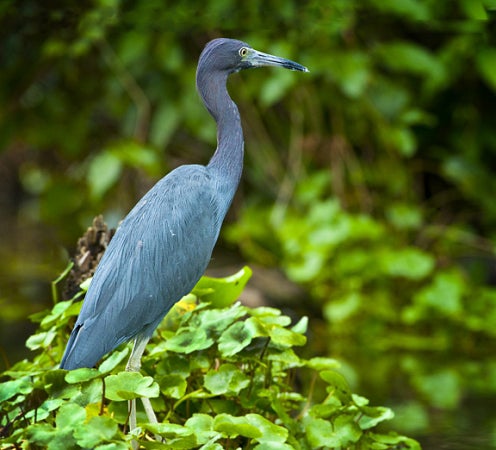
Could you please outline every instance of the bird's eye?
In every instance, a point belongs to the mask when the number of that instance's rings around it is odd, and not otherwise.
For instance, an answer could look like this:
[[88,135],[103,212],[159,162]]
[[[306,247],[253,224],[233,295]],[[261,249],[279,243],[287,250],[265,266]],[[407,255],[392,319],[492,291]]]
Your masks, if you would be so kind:
[[248,51],[246,47],[242,47],[241,49],[240,47],[239,54],[241,57],[245,57],[247,55]]

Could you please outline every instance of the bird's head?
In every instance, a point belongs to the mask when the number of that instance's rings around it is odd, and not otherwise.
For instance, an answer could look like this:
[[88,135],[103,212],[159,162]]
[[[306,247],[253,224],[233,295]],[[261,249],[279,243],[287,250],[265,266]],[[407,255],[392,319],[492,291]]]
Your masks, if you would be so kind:
[[279,66],[287,69],[308,72],[307,68],[293,61],[283,58],[257,51],[244,42],[232,39],[219,38],[209,42],[204,49],[200,57],[199,66],[207,67],[212,71],[220,71],[229,74],[250,68],[266,66]]

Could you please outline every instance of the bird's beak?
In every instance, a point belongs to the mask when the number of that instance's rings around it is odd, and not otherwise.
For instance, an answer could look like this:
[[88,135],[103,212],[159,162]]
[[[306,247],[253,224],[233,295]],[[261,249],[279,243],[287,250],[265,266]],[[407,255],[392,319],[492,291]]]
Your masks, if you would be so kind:
[[247,58],[252,67],[273,66],[279,66],[288,69],[296,71],[309,72],[309,70],[304,66],[293,61],[268,54],[251,49],[251,53],[248,58]]

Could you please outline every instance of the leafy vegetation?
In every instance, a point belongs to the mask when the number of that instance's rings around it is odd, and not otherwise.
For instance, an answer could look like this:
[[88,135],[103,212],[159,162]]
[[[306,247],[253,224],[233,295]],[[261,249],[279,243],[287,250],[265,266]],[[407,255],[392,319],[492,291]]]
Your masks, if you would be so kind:
[[[41,329],[26,342],[29,347],[40,351],[33,361],[23,360],[3,374],[0,388],[2,448],[46,448],[50,450],[83,448],[110,449],[130,448],[133,440],[143,448],[222,450],[227,448],[280,449],[351,448],[362,449],[420,449],[415,441],[400,435],[377,431],[377,425],[394,417],[390,408],[370,406],[367,399],[353,393],[342,375],[337,370],[340,364],[333,359],[317,357],[306,360],[296,356],[295,347],[305,346],[306,316],[291,327],[291,319],[276,309],[267,307],[248,308],[235,301],[252,273],[247,268],[226,279],[203,278],[193,293],[183,299],[162,324],[143,361],[143,374],[123,371],[129,345],[113,353],[96,368],[83,368],[70,371],[55,369],[65,345],[68,325],[78,312],[81,303],[72,300],[56,303],[52,310],[36,316]],[[132,431],[127,429],[127,400],[150,397],[160,420],[157,424],[148,423],[140,416],[140,426]]]
[[[155,180],[182,162],[207,162],[216,140],[214,123],[202,108],[193,87],[196,60],[205,42],[217,36],[237,37],[262,50],[286,56],[310,67],[310,75],[296,78],[286,71],[254,71],[231,77],[231,93],[241,109],[246,139],[246,164],[240,194],[231,211],[235,225],[223,231],[222,242],[240,251],[244,260],[261,266],[282,268],[287,277],[305,288],[305,295],[283,305],[288,315],[311,315],[308,354],[340,359],[347,381],[375,403],[386,404],[395,410],[394,428],[421,439],[426,448],[439,448],[451,435],[459,448],[470,434],[484,437],[471,446],[496,449],[493,403],[496,398],[494,353],[496,310],[495,276],[496,208],[494,200],[496,148],[494,121],[496,81],[495,5],[493,0],[359,0],[259,1],[205,0],[200,12],[196,2],[99,0],[69,6],[59,1],[5,0],[2,5],[0,93],[0,205],[2,209],[0,258],[1,284],[2,325],[39,307],[40,280],[49,281],[68,257],[58,256],[60,267],[54,270],[54,237],[70,248],[95,214],[102,212],[113,226]],[[59,330],[46,329],[28,342],[35,347],[58,337]],[[45,262],[43,269],[20,250],[40,249]],[[40,237],[24,230],[42,224],[51,231]],[[301,369],[302,384],[309,385],[309,370]],[[17,301],[17,297],[28,297],[28,304]],[[20,280],[14,290],[10,280]],[[9,216],[12,224],[2,229]]]

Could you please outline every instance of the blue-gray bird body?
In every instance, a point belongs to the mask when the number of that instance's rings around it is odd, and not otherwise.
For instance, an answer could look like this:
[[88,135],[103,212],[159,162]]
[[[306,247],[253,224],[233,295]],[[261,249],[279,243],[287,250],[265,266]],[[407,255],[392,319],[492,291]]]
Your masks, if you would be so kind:
[[218,146],[208,166],[186,165],[177,168],[164,177],[142,198],[121,223],[104,254],[92,280],[80,313],[68,342],[60,367],[69,370],[82,367],[93,367],[107,353],[122,343],[134,338],[143,339],[149,338],[164,316],[180,298],[190,292],[207,267],[223,221],[238,186],[243,166],[243,137],[238,109],[229,96],[226,87],[227,75],[242,69],[264,65],[278,65],[292,69],[306,71],[304,67],[290,61],[257,52],[241,41],[226,39],[217,39],[208,43],[200,57],[197,73],[197,86],[205,105],[216,121],[218,128]]

